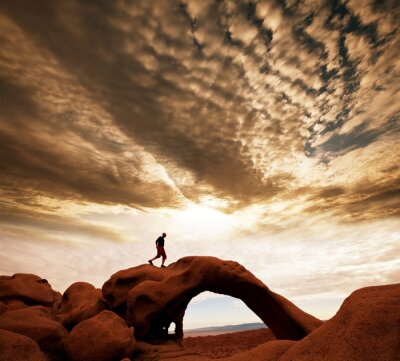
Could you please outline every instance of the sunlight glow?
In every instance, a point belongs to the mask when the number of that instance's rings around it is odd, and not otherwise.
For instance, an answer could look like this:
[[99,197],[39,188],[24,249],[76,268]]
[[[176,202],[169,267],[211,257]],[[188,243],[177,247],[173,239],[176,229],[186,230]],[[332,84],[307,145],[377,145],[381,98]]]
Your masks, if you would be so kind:
[[211,237],[215,238],[231,231],[234,225],[231,217],[213,208],[195,204],[193,203],[185,209],[173,213],[172,216],[171,223],[175,225],[184,232],[194,234],[200,234],[204,237]]

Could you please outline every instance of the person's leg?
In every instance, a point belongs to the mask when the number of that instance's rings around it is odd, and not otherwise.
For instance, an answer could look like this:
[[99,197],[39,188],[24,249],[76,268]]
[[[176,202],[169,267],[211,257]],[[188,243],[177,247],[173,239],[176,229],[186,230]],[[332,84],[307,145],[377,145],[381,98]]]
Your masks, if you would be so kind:
[[154,260],[159,258],[161,255],[160,256],[159,252],[157,252],[157,255],[153,258],[147,261],[152,265],[153,265],[152,261],[154,261]]
[[162,262],[161,267],[165,267],[165,266],[164,264],[167,257],[164,248],[161,253],[162,257]]

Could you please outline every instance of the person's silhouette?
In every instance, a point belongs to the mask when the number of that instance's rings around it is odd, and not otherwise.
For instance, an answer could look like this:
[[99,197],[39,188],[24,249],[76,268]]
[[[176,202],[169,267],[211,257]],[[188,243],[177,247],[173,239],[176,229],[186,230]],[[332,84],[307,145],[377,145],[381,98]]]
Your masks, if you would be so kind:
[[164,263],[167,257],[166,254],[164,247],[165,239],[166,235],[167,237],[166,233],[162,233],[162,235],[161,236],[157,238],[156,243],[157,255],[153,258],[147,261],[152,265],[153,265],[152,261],[158,258],[162,257],[162,262],[161,267],[165,267]]

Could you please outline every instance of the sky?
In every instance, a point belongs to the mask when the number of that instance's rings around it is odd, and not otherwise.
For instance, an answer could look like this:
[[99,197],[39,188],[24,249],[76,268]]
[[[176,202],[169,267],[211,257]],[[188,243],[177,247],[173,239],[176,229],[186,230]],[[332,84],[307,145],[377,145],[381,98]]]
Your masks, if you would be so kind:
[[[53,288],[62,292],[75,281],[87,281],[99,288],[117,270],[142,264],[155,255],[154,240],[166,231],[167,264],[189,255],[206,255],[239,262],[271,288],[318,318],[332,318],[345,297],[357,288],[400,282],[400,168],[399,120],[400,116],[400,2],[394,1],[290,1],[167,0],[159,1],[29,1],[0,1],[0,274],[33,273],[47,279]],[[190,303],[185,317],[185,328],[252,322],[259,320],[240,300],[204,292]]]

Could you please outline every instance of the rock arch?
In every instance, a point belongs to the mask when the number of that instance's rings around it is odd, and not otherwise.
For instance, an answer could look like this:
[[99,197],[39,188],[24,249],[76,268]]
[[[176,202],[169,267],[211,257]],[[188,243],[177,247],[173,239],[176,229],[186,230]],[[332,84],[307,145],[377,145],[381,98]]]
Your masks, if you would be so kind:
[[126,319],[127,323],[135,328],[135,336],[139,339],[150,341],[163,339],[168,336],[168,328],[172,322],[176,324],[175,339],[183,339],[183,320],[186,308],[192,298],[205,291],[209,291],[234,297],[241,299],[252,311],[256,313],[273,332],[278,339],[299,340],[323,323],[316,318],[306,313],[282,296],[273,292],[262,282],[237,262],[223,260],[213,257],[204,257],[194,256],[183,258],[165,268],[159,268],[148,265],[144,265],[117,272],[104,284],[102,289],[105,300],[109,307]]

